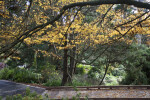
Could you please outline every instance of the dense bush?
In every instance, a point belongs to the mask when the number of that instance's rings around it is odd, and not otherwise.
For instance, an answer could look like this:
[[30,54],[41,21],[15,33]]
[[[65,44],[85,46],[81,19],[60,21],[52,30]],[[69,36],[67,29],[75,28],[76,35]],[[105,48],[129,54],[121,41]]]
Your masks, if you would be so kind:
[[33,82],[38,83],[40,81],[41,77],[41,75],[37,73],[35,73],[29,70],[17,68],[12,69],[8,68],[5,68],[1,70],[0,73],[0,79],[12,80],[18,82],[20,82],[33,83]]
[[76,70],[75,73],[77,74],[84,75],[82,74],[87,74],[88,72],[92,67],[93,66],[87,65],[79,64],[76,66]]
[[[68,86],[91,86],[92,85],[89,81],[88,83],[86,79],[84,79],[80,80],[76,75],[76,79],[75,77],[72,81],[72,83],[65,84]],[[82,77],[81,75],[80,77]]]
[[8,68],[5,68],[1,70],[0,71],[0,79],[7,79],[5,80],[11,79],[11,81],[14,74],[14,69],[9,70],[11,69]]
[[60,86],[61,82],[61,78],[58,71],[55,70],[55,66],[54,65],[50,65],[49,63],[44,66],[40,66],[39,69],[36,70],[32,69],[32,70],[21,68],[5,68],[1,70],[0,71],[0,79],[10,80],[18,82],[33,83],[42,83],[47,86]]
[[125,74],[125,70],[124,66],[120,64],[121,65],[117,65],[116,68],[113,69],[111,73],[112,73],[113,76],[124,76]]
[[85,81],[73,80],[72,84],[70,85],[77,86],[90,86],[91,84]]
[[[38,70],[40,70],[37,72],[41,73],[42,77],[42,82],[44,83],[48,83],[46,82],[50,83],[49,82],[54,82],[56,80],[61,80],[61,78],[59,74],[59,71],[56,70],[56,66],[52,65],[48,63],[46,65],[42,66],[40,66]],[[53,84],[54,83],[52,83],[52,84]],[[50,84],[50,86],[51,86],[51,85]]]
[[129,84],[136,85],[146,85],[150,84],[150,73],[149,75],[150,71],[150,50],[147,46],[143,45],[131,45],[130,50],[129,52],[128,50],[128,54],[126,59],[124,63],[126,74],[126,75],[122,82],[120,83],[122,84],[131,85]]
[[119,85],[119,83],[117,79],[118,78],[112,75],[106,75],[104,82],[104,84],[110,86],[115,85]]
[[130,85],[148,85],[149,84],[149,80],[144,71],[143,73],[141,69],[132,68],[134,69],[126,71],[126,75],[124,79],[122,80],[121,84]]
[[101,71],[98,67],[94,67],[90,69],[88,73],[88,77],[91,78],[95,79],[99,79],[103,76],[101,74],[103,73],[102,70]]
[[46,84],[45,82],[44,85],[47,86],[61,86],[61,80],[60,79],[56,79],[54,80],[47,80]]

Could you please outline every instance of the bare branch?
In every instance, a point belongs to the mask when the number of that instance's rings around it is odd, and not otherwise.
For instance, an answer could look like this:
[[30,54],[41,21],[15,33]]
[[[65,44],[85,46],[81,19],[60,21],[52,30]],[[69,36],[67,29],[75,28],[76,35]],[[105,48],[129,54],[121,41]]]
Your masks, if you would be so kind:
[[62,10],[64,10],[72,8],[78,6],[80,7],[89,5],[92,6],[106,4],[123,4],[132,5],[139,8],[143,8],[150,9],[150,4],[149,3],[139,2],[141,1],[129,0],[100,0],[96,1],[82,2],[74,3],[64,6]]
[[145,15],[149,13],[150,12],[146,12],[142,14],[133,19],[132,19],[129,21],[115,26],[114,29],[116,29],[118,27],[125,25],[134,21],[139,18],[140,18]]

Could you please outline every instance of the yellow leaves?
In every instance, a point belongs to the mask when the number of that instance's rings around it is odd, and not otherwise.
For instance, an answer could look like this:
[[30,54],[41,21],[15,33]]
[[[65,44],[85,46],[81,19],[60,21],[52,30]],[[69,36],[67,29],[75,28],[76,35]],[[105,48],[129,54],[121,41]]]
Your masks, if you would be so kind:
[[34,44],[40,44],[44,41],[41,39],[35,39],[37,38],[33,39],[34,38],[30,39],[32,38],[28,38],[24,39],[24,42],[29,45]]
[[50,53],[46,52],[48,51],[42,50],[38,50],[38,52],[40,52],[45,56],[50,56]]
[[52,52],[48,52],[44,50],[38,50],[36,51],[38,55],[39,52],[43,54],[43,56],[51,56],[55,58],[56,59],[62,59],[62,57],[57,55]]
[[4,17],[5,18],[10,18],[8,14],[0,12],[0,16]]
[[41,14],[40,12],[37,16],[35,13],[34,18],[35,20],[38,25],[42,24],[47,22],[47,18],[49,17],[43,15],[42,11]]
[[89,0],[59,0],[57,5],[62,4],[62,6],[65,5],[78,2],[84,2]]
[[22,58],[14,56],[13,56],[9,57],[13,59],[19,60]]
[[58,35],[58,38],[62,39],[64,36],[64,34],[63,36],[60,32]]
[[42,6],[43,5],[41,0],[39,0],[39,6]]
[[109,35],[109,37],[118,36],[119,34],[119,32],[118,32],[114,30],[115,31],[112,31]]
[[149,34],[146,28],[143,28],[139,26],[135,26],[132,30],[129,31],[127,35],[132,36],[132,37],[136,35],[137,34]]
[[5,7],[5,1],[1,0],[3,1],[0,1],[0,11],[3,11],[4,13]]
[[10,12],[6,9],[5,8],[5,1],[0,1],[0,16],[2,16],[4,18],[10,18],[9,13]]
[[71,49],[77,45],[72,45],[68,43],[65,47],[56,47],[60,50],[67,49]]
[[42,15],[41,18],[45,19],[49,17]]
[[25,41],[24,42],[29,45],[31,45],[32,44],[31,39],[32,38],[27,38],[23,40]]
[[133,42],[133,40],[129,38],[122,37],[118,40],[121,41],[122,43],[122,41],[128,44],[132,44]]
[[102,13],[106,12],[110,5],[103,5],[99,6],[96,10],[96,12]]
[[46,26],[46,30],[48,28],[52,28],[52,24],[51,26],[50,24]]
[[97,40],[94,41],[95,44],[99,44],[99,41]]
[[[126,33],[130,27],[134,26],[139,20],[139,19],[136,20],[131,23],[127,23],[126,25],[122,25],[122,27],[115,28],[118,30],[117,32],[113,27],[114,26],[122,24],[137,17],[140,14],[131,14],[126,18],[124,18],[124,16],[121,11],[115,12],[113,8],[112,8],[110,12],[108,12],[103,21],[102,20],[103,17],[106,12],[111,5],[102,5],[98,7],[96,11],[99,14],[94,16],[96,18],[91,22],[87,22],[89,23],[84,22],[85,16],[86,15],[81,13],[85,11],[84,10],[79,12],[72,24],[70,27],[71,20],[72,21],[74,16],[77,9],[72,9],[72,11],[66,11],[64,15],[63,13],[62,19],[57,22],[55,22],[54,26],[50,25],[46,26],[42,31],[37,32],[34,36],[35,37],[25,39],[25,42],[30,45],[34,43],[39,44],[45,41],[49,42],[56,45],[56,46],[59,50],[66,49],[70,49],[76,46],[77,45],[81,45],[83,44],[93,46],[101,44],[103,44],[111,42],[110,40],[114,39],[118,39],[121,35],[122,34]],[[54,17],[45,12],[51,11],[52,14],[56,16],[59,12],[61,7],[68,4],[75,2],[81,2],[86,0],[60,0],[56,3],[55,4],[53,0],[51,0],[51,5],[48,0],[44,0],[44,2],[41,1],[43,0],[38,0],[39,2],[40,9],[34,9],[34,21],[32,22],[36,21],[36,24],[41,24],[47,22],[47,19],[50,19]],[[143,34],[145,34],[145,32],[149,32],[149,26],[148,28],[144,28],[137,26],[128,32],[128,36],[130,36],[138,33]],[[132,41],[128,39],[127,41],[124,37],[119,40],[124,41],[128,42],[126,43],[131,43]],[[149,22],[145,22],[142,24],[149,25],[150,22]],[[64,34],[68,34],[67,40],[64,36]],[[67,46],[63,46],[66,41],[68,42]],[[73,39],[69,39],[72,34],[74,37]],[[50,55],[48,54],[44,53],[47,55]]]
[[63,50],[65,48],[63,47],[56,47],[60,50]]

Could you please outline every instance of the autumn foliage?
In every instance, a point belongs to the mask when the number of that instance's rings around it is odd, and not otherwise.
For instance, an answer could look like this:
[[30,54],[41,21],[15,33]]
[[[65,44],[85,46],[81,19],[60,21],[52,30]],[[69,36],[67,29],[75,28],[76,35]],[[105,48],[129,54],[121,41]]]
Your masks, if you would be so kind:
[[[87,2],[90,0],[38,0],[20,1],[14,0],[18,3],[9,2],[9,0],[5,3],[4,8],[4,13],[0,11],[0,17],[1,21],[0,22],[1,26],[0,35],[0,57],[1,59],[9,57],[19,59],[16,55],[15,57],[12,53],[16,53],[21,43],[25,43],[29,46],[40,44],[49,43],[49,46],[54,46],[56,51],[66,50],[70,50],[71,53],[69,57],[68,51],[64,51],[67,55],[61,56],[56,52],[50,52],[46,50],[36,50],[36,52],[40,52],[47,56],[52,56],[58,59],[65,59],[66,57],[70,59],[73,58],[73,60],[77,59],[76,55],[81,54],[84,49],[89,47],[92,48],[96,48],[100,45],[110,45],[114,43],[114,42],[123,41],[129,44],[136,40],[136,35],[146,35],[150,34],[150,14],[148,9],[140,8],[135,8],[135,7],[122,4],[97,5],[93,6],[88,5],[86,6],[78,6],[63,10],[62,8],[66,5],[69,5],[73,3],[82,2]],[[9,9],[10,7],[15,5],[16,9],[14,8]],[[149,45],[149,41],[145,42]]]

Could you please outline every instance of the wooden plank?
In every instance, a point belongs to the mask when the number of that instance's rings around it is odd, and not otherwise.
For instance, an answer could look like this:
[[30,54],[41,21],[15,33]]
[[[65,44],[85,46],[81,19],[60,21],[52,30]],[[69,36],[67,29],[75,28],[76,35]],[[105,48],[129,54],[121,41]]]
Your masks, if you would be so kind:
[[79,86],[75,87],[69,86],[65,86],[51,87],[45,88],[48,90],[59,90],[57,89],[62,90],[70,90],[71,89],[72,90],[77,89],[81,90],[79,89],[87,89],[85,90],[94,89],[150,89],[150,85],[122,85],[118,86]]

